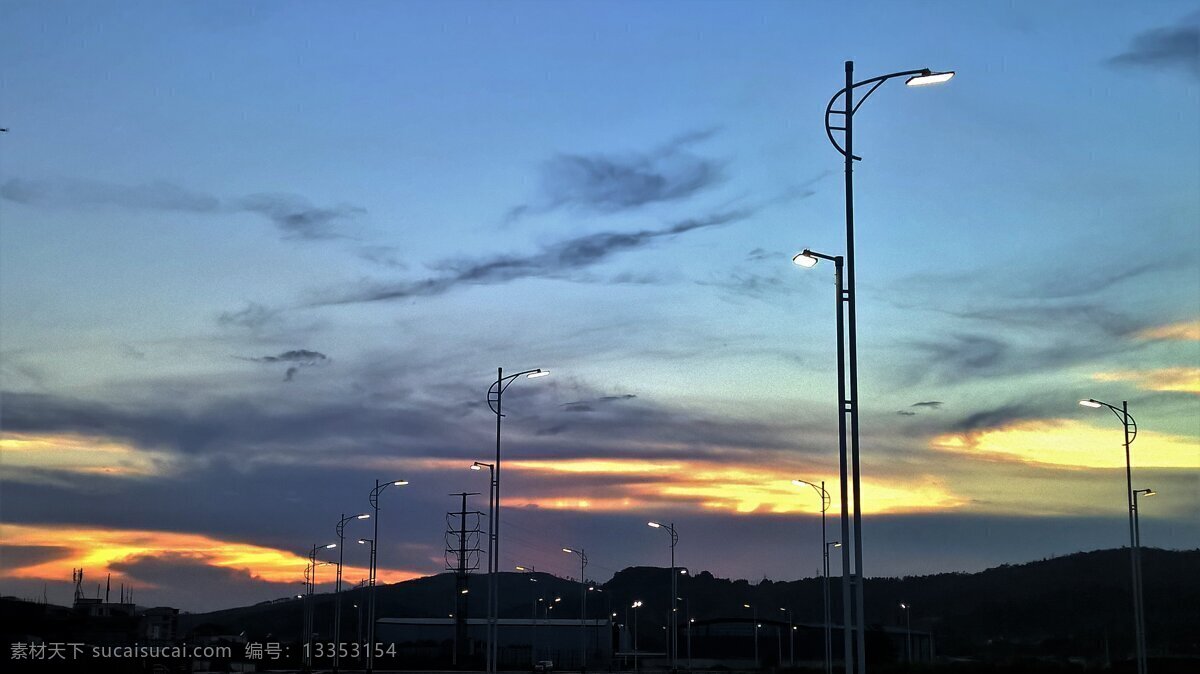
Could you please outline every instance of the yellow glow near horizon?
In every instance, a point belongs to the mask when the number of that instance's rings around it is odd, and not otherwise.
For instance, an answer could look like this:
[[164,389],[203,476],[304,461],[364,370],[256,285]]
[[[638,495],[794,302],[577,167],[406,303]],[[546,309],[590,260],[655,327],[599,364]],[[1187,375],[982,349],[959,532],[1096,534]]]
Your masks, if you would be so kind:
[[[200,534],[138,530],[117,530],[60,526],[33,526],[0,524],[0,538],[8,545],[65,548],[62,558],[13,568],[7,564],[0,572],[0,576],[62,581],[70,578],[72,568],[83,568],[93,573],[110,572],[117,578],[127,578],[111,565],[143,558],[171,558],[184,557],[209,566],[245,571],[255,580],[274,583],[296,583],[302,581],[307,561],[307,554],[214,538]],[[380,568],[377,575],[380,582],[398,582],[426,574]],[[368,568],[345,564],[343,578],[368,577]],[[154,587],[149,583],[143,582],[142,587]]]
[[[1072,419],[1016,421],[1005,427],[938,436],[932,440],[933,449],[995,459],[1078,468],[1124,468],[1125,462],[1120,424],[1113,418],[1111,427],[1095,425]],[[1200,468],[1200,442],[1193,438],[1141,430],[1132,447],[1133,465],[1143,467]]]
[[1192,367],[1171,367],[1144,371],[1134,370],[1127,370],[1095,373],[1091,376],[1094,380],[1107,382],[1120,381],[1126,381],[1134,383],[1139,389],[1153,391],[1184,392],[1200,395],[1200,368]]
[[[819,512],[819,501],[813,490],[797,488],[785,474],[805,472],[797,468],[694,461],[564,459],[555,461],[512,461],[504,465],[517,469],[541,473],[637,475],[644,479],[624,485],[605,485],[606,494],[598,498],[587,496],[570,497],[554,495],[530,498],[512,497],[512,506],[532,506],[556,509],[578,509],[624,511],[688,502],[707,509],[743,513],[802,513]],[[869,480],[863,483],[863,512],[872,514],[940,510],[963,506],[967,501],[947,492],[935,479],[927,478],[916,484]],[[836,476],[825,476],[832,499],[831,510],[839,509]]]
[[1139,339],[1150,340],[1191,341],[1200,341],[1200,318],[1159,326],[1144,329],[1136,334]]
[[78,473],[141,477],[167,474],[171,461],[163,454],[143,450],[129,444],[100,437],[92,437],[76,434],[32,434],[5,432],[0,438],[0,458],[7,469],[35,469]]

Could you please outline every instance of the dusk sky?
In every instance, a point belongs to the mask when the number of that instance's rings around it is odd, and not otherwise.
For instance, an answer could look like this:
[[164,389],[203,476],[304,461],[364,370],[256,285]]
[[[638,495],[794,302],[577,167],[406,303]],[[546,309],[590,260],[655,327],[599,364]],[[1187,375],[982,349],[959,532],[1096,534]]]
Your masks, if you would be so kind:
[[[857,261],[865,564],[867,576],[963,571],[1128,543],[1121,423],[1108,411],[1079,407],[1081,397],[1128,404],[1141,429],[1133,448],[1134,486],[1160,492],[1141,506],[1143,546],[1182,549],[1200,547],[1200,13],[1197,2],[353,2],[5,2],[0,11],[0,242],[0,593],[70,603],[71,568],[135,588],[136,603],[208,610],[296,594],[311,545],[332,541],[338,514],[364,512],[375,479],[412,481],[381,495],[381,582],[443,572],[443,534],[452,492],[488,490],[471,461],[491,461],[496,422],[484,399],[497,370],[550,369],[551,377],[516,381],[505,396],[502,565],[577,576],[576,558],[561,548],[585,548],[598,582],[627,566],[668,564],[667,537],[644,522],[674,521],[679,565],[749,580],[813,577],[820,566],[819,500],[790,480],[826,481],[838,510],[833,266],[799,269],[789,258],[803,247],[838,255],[845,249],[841,157],[824,137],[823,112],[853,58],[859,78],[921,67],[958,72],[948,84],[916,89],[889,81],[855,115]],[[366,577],[367,550],[346,546],[347,579]]]

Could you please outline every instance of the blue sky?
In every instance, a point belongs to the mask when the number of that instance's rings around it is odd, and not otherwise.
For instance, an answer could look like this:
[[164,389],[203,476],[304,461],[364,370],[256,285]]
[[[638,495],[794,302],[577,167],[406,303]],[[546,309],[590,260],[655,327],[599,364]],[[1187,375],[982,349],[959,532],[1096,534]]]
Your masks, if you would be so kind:
[[[0,258],[0,388],[3,392],[6,554],[0,588],[20,595],[82,563],[115,571],[166,603],[281,595],[301,552],[331,531],[338,511],[362,507],[373,479],[407,475],[405,527],[380,554],[395,578],[439,571],[444,494],[474,486],[465,466],[488,455],[492,420],[482,397],[497,368],[548,367],[553,377],[515,385],[506,430],[506,524],[555,538],[513,543],[503,561],[553,569],[561,546],[586,546],[598,572],[657,562],[657,537],[623,533],[646,518],[679,520],[685,563],[727,576],[786,578],[811,575],[816,562],[811,494],[789,492],[790,477],[837,480],[832,269],[799,270],[787,261],[796,250],[844,251],[841,159],[825,138],[821,115],[851,58],[860,77],[927,66],[959,73],[949,84],[917,90],[889,82],[856,115],[857,252],[868,574],[959,570],[1122,543],[1123,485],[1117,420],[1074,405],[1081,396],[1130,402],[1143,430],[1134,454],[1137,477],[1162,493],[1144,513],[1146,544],[1184,549],[1199,544],[1200,390],[1200,10],[1195,3],[560,3],[8,3],[0,35]],[[187,598],[149,571],[163,561],[206,577],[218,568],[229,591]],[[221,556],[233,544],[270,552],[257,566]],[[718,556],[711,548],[732,535],[745,544]]]

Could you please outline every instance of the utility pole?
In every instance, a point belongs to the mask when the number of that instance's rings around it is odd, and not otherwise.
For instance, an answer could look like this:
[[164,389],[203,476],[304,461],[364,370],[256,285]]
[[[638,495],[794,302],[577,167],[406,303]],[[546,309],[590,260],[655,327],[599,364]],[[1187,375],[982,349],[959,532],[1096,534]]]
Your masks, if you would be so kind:
[[481,512],[467,510],[467,497],[480,494],[477,492],[462,492],[449,495],[460,497],[460,510],[447,514],[448,526],[446,536],[447,547],[445,553],[447,570],[455,570],[455,641],[452,664],[456,668],[467,668],[469,576],[470,571],[478,568],[478,554],[479,519]]

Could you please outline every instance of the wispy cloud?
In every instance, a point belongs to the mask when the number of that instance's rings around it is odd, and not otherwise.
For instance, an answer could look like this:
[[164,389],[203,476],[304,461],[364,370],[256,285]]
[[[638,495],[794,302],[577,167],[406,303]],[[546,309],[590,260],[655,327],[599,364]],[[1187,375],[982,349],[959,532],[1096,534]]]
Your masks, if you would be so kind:
[[751,207],[715,213],[701,218],[683,220],[664,228],[625,232],[600,232],[577,237],[547,245],[529,255],[513,255],[484,258],[449,260],[435,264],[434,268],[444,271],[443,275],[419,280],[375,285],[367,288],[344,292],[313,302],[313,306],[359,303],[441,295],[464,285],[483,285],[498,284],[526,278],[563,278],[576,271],[602,262],[617,254],[645,247],[655,242],[692,231],[724,225],[746,219],[755,212]]
[[1172,392],[1182,392],[1200,395],[1200,367],[1172,367],[1148,370],[1126,370],[1103,372],[1099,372],[1092,375],[1093,380],[1106,382],[1123,381],[1132,382],[1141,390]]
[[724,181],[723,163],[698,156],[689,151],[690,147],[713,136],[717,130],[711,129],[682,135],[651,151],[624,155],[588,154],[559,154],[545,162],[540,169],[541,193],[535,200],[512,208],[506,216],[510,222],[530,214],[545,212],[561,208],[572,208],[601,213],[609,213],[633,209],[653,203],[677,201],[690,197]]
[[245,360],[261,363],[284,363],[288,364],[283,381],[291,382],[301,368],[321,365],[326,363],[330,360],[325,354],[305,349],[290,350],[277,355],[245,358]]
[[136,185],[123,185],[92,180],[62,178],[30,180],[13,178],[0,185],[0,197],[18,203],[37,206],[68,208],[105,206],[137,211],[155,211],[208,214],[227,213],[251,213],[264,217],[283,233],[285,239],[319,240],[342,237],[337,228],[340,224],[364,212],[362,208],[347,204],[322,207],[312,205],[306,198],[291,194],[255,194],[223,200],[218,197],[160,181]]
[[622,401],[635,399],[637,396],[633,394],[616,395],[604,396],[587,400],[575,401],[562,404],[561,406],[565,411],[570,412],[584,413],[593,412],[600,406]]
[[1146,328],[1138,332],[1136,336],[1140,339],[1155,341],[1200,341],[1200,318],[1170,324]]
[[1107,60],[1107,64],[1118,67],[1128,67],[1161,70],[1180,70],[1185,74],[1193,78],[1200,79],[1200,13],[1193,13],[1183,18],[1174,25],[1145,31],[1135,36],[1125,51]]

